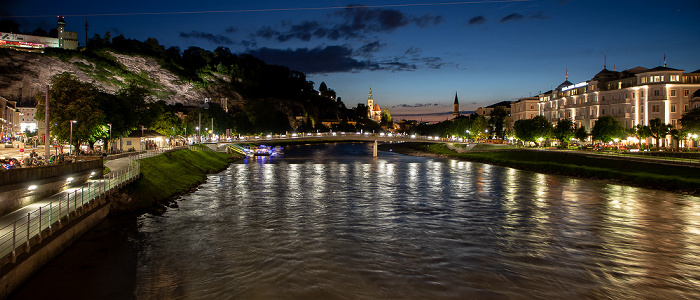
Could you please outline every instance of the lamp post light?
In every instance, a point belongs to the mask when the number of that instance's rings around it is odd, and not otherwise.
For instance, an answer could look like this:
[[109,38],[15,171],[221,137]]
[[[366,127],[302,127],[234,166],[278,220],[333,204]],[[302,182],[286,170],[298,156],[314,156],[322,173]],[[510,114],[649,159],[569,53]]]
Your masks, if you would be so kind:
[[75,123],[78,121],[74,120],[70,120],[70,131],[69,148],[69,156],[73,155],[72,154],[72,133],[73,123]]
[[173,140],[175,136],[175,133],[174,126],[172,127],[173,133],[171,138],[170,141],[171,146],[173,146]]
[[466,130],[467,138],[467,143],[469,141],[470,133],[470,131],[468,130]]
[[143,146],[144,142],[143,138],[144,134],[144,127],[145,126],[141,125],[140,124],[142,133],[140,144],[140,151],[143,151]]
[[112,124],[110,123],[106,124],[109,126],[109,142],[108,142],[110,150],[112,149],[111,138]]

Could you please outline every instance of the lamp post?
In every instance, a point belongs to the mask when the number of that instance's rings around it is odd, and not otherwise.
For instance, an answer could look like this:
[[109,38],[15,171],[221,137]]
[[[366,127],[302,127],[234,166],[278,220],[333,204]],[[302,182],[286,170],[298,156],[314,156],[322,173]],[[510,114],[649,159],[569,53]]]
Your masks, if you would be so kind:
[[201,143],[201,132],[199,126],[198,126],[194,129],[196,129],[198,134],[197,138],[197,142],[200,143]]
[[170,143],[172,147],[173,145],[173,141],[175,134],[174,125],[172,128],[173,132],[172,136],[170,140]]
[[469,141],[469,137],[470,131],[468,130],[466,130],[467,138],[467,143]]
[[141,125],[140,124],[142,133],[140,144],[140,151],[143,151],[143,146],[144,142],[143,138],[144,132],[144,127],[145,126]]
[[111,138],[112,124],[110,123],[106,124],[109,126],[109,141],[108,143],[110,147],[109,147],[111,151],[112,146],[111,142]]
[[72,155],[72,133],[73,123],[75,123],[78,121],[74,120],[70,120],[70,132],[69,149],[69,156]]

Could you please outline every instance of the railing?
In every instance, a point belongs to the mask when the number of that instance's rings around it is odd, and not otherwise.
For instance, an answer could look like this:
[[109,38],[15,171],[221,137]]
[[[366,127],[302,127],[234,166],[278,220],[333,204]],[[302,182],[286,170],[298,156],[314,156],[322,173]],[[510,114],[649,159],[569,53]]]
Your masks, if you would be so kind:
[[575,152],[604,156],[609,156],[630,159],[636,159],[642,161],[647,161],[651,162],[655,161],[672,162],[680,163],[695,167],[700,167],[700,156],[684,155],[683,153],[671,152],[643,151],[636,152],[616,151],[585,151],[575,150]]
[[86,212],[99,200],[103,200],[106,195],[114,189],[132,180],[138,176],[140,171],[140,163],[136,158],[131,160],[128,168],[108,174],[105,178],[89,182],[87,186],[73,189],[67,193],[29,213],[24,217],[20,218],[0,229],[0,257],[5,258],[9,256],[10,261],[14,261],[18,253],[23,249],[26,253],[32,245],[40,243],[47,230],[49,235],[54,229],[62,227],[62,222],[66,222]]

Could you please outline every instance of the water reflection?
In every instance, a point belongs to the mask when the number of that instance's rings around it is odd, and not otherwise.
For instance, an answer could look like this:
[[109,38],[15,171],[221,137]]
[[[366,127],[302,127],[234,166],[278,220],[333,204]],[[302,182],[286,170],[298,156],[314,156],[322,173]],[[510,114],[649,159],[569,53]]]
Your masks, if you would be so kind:
[[[380,153],[379,158],[372,158],[369,144],[334,144],[287,148],[284,159],[265,161],[254,160],[232,165],[228,170],[214,176],[196,192],[179,200],[179,208],[158,217],[140,217],[138,232],[129,238],[139,245],[135,294],[140,299],[579,299],[700,299],[700,198],[565,177],[546,175],[467,162]],[[108,274],[98,270],[90,274]]]

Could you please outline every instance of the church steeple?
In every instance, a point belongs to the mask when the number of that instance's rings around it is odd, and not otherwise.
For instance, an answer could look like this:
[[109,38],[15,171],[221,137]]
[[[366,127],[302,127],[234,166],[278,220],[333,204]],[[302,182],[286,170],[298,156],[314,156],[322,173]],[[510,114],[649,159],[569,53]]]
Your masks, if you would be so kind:
[[453,118],[455,118],[459,116],[459,104],[458,100],[457,91],[455,94],[454,107]]
[[367,103],[367,105],[370,110],[372,109],[374,105],[373,102],[372,90],[370,87],[369,91]]

